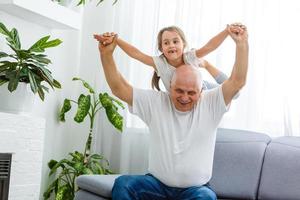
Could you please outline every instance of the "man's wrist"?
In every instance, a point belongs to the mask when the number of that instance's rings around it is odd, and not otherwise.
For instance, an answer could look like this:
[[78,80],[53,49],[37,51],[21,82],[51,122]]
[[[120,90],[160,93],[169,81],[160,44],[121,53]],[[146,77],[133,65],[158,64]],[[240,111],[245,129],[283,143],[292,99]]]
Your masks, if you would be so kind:
[[236,45],[237,47],[242,48],[248,48],[248,46],[249,46],[247,41],[242,41],[244,42],[237,42]]
[[113,53],[111,52],[100,52],[101,59],[102,58],[112,58],[113,56],[112,57]]

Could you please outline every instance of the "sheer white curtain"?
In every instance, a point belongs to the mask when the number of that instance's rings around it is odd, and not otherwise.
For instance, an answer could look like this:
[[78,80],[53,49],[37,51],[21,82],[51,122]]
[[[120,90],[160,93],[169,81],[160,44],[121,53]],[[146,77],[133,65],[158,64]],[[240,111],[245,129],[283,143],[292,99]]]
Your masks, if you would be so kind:
[[[294,135],[300,135],[300,96],[298,90],[299,71],[298,50],[300,43],[300,27],[298,21],[300,17],[300,1],[294,0],[204,0],[154,0],[150,1],[138,0],[119,0],[116,6],[116,10],[113,22],[113,31],[118,32],[120,37],[132,44],[144,52],[153,55],[157,55],[156,36],[159,30],[164,26],[176,25],[182,28],[186,35],[190,48],[198,48],[205,44],[210,38],[225,28],[227,24],[238,21],[247,25],[249,32],[249,43],[250,47],[249,68],[247,84],[238,99],[233,101],[230,111],[225,115],[221,127],[245,129],[264,132],[271,136]],[[121,139],[119,150],[121,157],[119,165],[121,172],[142,172],[145,168],[147,149],[147,132],[143,123],[127,112],[126,122],[127,128]],[[152,72],[150,68],[130,58],[118,49],[115,58],[120,69],[132,85],[141,88],[150,88],[150,83]],[[230,75],[235,57],[235,44],[229,37],[217,50],[205,58],[228,75]],[[213,81],[207,73],[203,71],[205,77]]]
[[[135,5],[136,18],[132,19],[135,24],[133,28],[131,43],[148,53],[157,54],[156,47],[156,34],[163,27],[175,24],[184,30],[190,47],[197,48],[203,45],[213,36],[225,28],[226,24],[239,21],[247,25],[249,32],[250,55],[248,80],[246,86],[241,92],[241,96],[232,103],[231,111],[225,115],[221,126],[225,127],[238,128],[265,132],[272,136],[289,135],[299,135],[300,115],[299,97],[297,89],[297,82],[300,70],[299,70],[297,57],[300,40],[299,36],[300,28],[297,21],[300,17],[300,2],[296,0],[274,0],[270,1],[252,0],[229,0],[225,1],[195,0],[184,1],[180,0],[163,0],[159,1],[152,1],[147,5],[144,0]],[[233,42],[229,37],[220,48],[205,58],[221,70],[230,75],[235,56],[235,48]],[[149,71],[144,75],[140,75],[145,68],[139,63],[133,63],[130,79],[135,86],[148,88],[150,80],[144,78],[149,76]],[[140,123],[131,119],[130,114],[128,126],[141,127]],[[211,76],[204,72],[207,79],[211,80]],[[137,67],[141,71],[136,71]]]

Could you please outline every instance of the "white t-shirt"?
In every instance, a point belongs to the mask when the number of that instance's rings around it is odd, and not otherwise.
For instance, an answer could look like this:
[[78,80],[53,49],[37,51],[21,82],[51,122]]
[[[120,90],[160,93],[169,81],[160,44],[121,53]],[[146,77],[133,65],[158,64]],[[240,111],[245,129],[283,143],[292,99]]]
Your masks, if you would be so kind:
[[192,111],[182,112],[176,110],[167,92],[159,92],[148,90],[134,89],[133,94],[133,106],[129,109],[132,113],[137,115],[148,125],[150,132],[149,161],[149,172],[165,184],[169,186],[183,188],[193,186],[200,186],[205,184],[209,181],[211,177],[216,134],[217,127],[223,115],[228,109],[225,104],[221,86],[210,90],[204,91],[199,101]]
[[[161,56],[154,56],[153,59],[156,69],[157,74],[161,79],[166,89],[169,91],[170,87],[170,82],[172,78],[174,72],[176,68],[168,63],[164,55],[159,55]],[[187,64],[189,64],[193,66],[197,66],[201,65],[200,61],[202,61],[196,56],[195,51],[195,49],[191,49],[193,50],[188,51],[183,54],[184,63]]]

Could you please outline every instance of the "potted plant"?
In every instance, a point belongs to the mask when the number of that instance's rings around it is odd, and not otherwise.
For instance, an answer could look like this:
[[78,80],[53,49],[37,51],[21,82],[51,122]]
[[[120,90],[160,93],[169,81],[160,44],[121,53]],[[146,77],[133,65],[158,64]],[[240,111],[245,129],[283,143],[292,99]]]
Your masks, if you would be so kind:
[[22,48],[19,36],[17,29],[13,28],[9,31],[4,24],[0,22],[0,33],[5,36],[8,45],[13,53],[1,52],[0,50],[0,86],[4,84],[8,83],[8,90],[11,92],[15,91],[20,83],[30,84],[31,91],[35,94],[38,93],[41,100],[44,100],[45,96],[45,91],[48,92],[49,88],[43,83],[47,83],[52,89],[57,88],[61,88],[60,83],[52,77],[52,74],[48,67],[51,62],[47,55],[42,53],[46,50],[44,49],[55,47],[61,44],[62,41],[58,39],[49,40],[50,36],[43,37],[34,43],[30,48],[26,49]]
[[72,109],[71,103],[76,104],[77,106],[77,111],[73,120],[80,124],[88,116],[90,125],[87,139],[83,153],[77,151],[69,153],[69,157],[61,160],[60,161],[52,160],[47,164],[50,169],[49,176],[57,175],[54,180],[48,187],[44,195],[45,200],[49,198],[53,192],[56,200],[73,200],[75,193],[78,189],[75,183],[75,178],[83,174],[108,174],[112,173],[109,169],[109,162],[104,156],[97,154],[90,154],[93,135],[93,131],[96,115],[101,109],[105,109],[106,115],[111,124],[118,130],[122,132],[123,122],[123,118],[118,111],[118,107],[124,108],[123,104],[119,101],[106,93],[102,93],[96,94],[93,88],[85,81],[79,78],[73,78],[73,81],[81,81],[83,85],[87,90],[89,94],[80,94],[77,100],[65,99],[59,114],[59,120],[63,122],[65,121],[65,113]]

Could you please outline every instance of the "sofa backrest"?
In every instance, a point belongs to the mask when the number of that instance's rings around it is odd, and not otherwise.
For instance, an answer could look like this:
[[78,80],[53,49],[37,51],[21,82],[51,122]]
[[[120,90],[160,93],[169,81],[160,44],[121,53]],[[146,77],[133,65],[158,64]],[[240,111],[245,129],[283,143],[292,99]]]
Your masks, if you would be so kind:
[[212,188],[217,194],[219,198],[245,199],[243,200],[252,199],[256,199],[257,196],[260,177],[265,151],[268,144],[271,140],[271,138],[265,134],[254,132],[241,130],[225,129],[218,129],[214,159],[213,171],[212,178],[209,182]]
[[265,156],[264,162],[262,170],[261,180],[259,188],[258,199],[267,200],[300,200],[300,137],[280,137],[272,140],[268,146],[266,151]]

